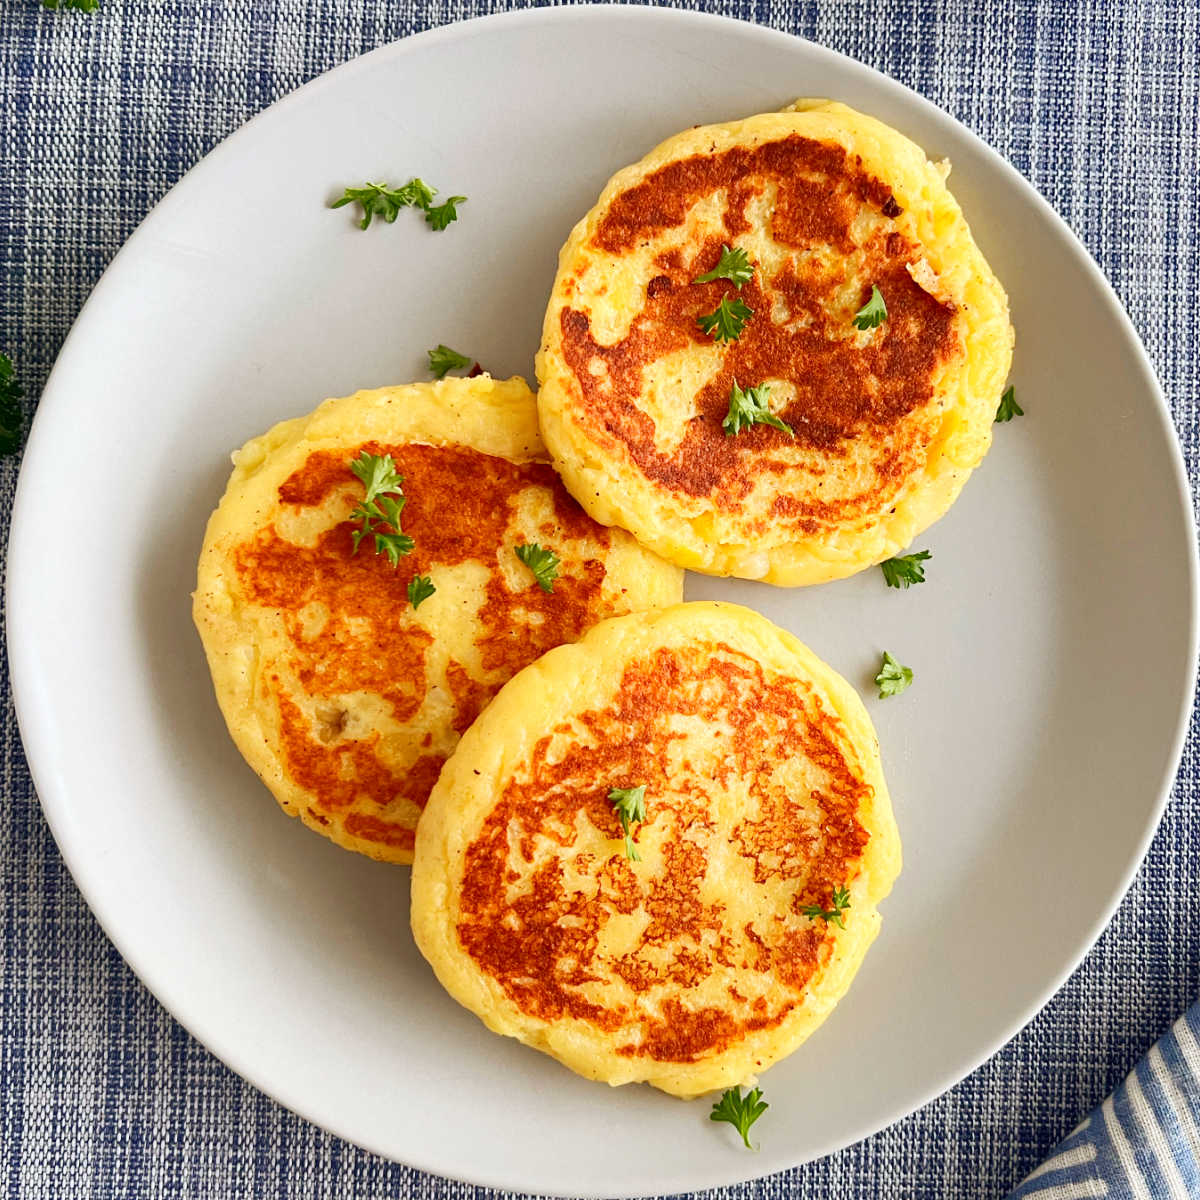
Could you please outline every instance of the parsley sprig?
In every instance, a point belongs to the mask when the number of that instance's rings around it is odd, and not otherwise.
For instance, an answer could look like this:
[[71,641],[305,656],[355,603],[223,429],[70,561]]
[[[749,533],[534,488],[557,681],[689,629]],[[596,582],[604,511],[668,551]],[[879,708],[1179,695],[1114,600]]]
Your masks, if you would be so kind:
[[740,299],[724,297],[713,312],[697,318],[697,323],[705,334],[709,334],[716,342],[726,342],[735,340],[741,336],[746,323],[753,314],[753,310]]
[[437,206],[425,205],[425,221],[436,231],[444,231],[448,225],[458,219],[457,205],[467,202],[466,196],[457,195],[449,197],[445,202]]
[[876,285],[872,285],[871,295],[866,304],[856,312],[853,321],[854,326],[861,331],[872,329],[880,325],[888,316],[886,304],[882,294]]
[[559,571],[560,559],[553,551],[542,547],[537,543],[516,546],[515,552],[520,561],[529,568],[540,588],[547,593],[551,593]]
[[470,367],[473,360],[443,344],[439,344],[435,349],[427,351],[430,371],[438,380],[443,379],[449,371]]
[[769,1106],[762,1098],[762,1091],[757,1087],[743,1095],[739,1086],[725,1090],[719,1101],[713,1105],[709,1120],[716,1122],[727,1122],[736,1128],[748,1149],[754,1149],[749,1140],[749,1129],[763,1114]]
[[739,289],[753,277],[755,266],[751,263],[745,250],[739,247],[731,249],[728,245],[723,245],[718,265],[710,271],[695,278],[694,283],[712,282],[721,279],[728,279]]
[[771,425],[795,439],[792,428],[769,410],[769,385],[765,384],[742,390],[735,379],[732,384],[728,412],[721,425],[727,436],[734,436],[753,424],[761,423]]
[[466,202],[466,196],[453,196],[440,205],[432,204],[436,191],[419,178],[415,177],[397,189],[383,183],[368,183],[358,188],[346,188],[342,197],[330,204],[335,209],[354,203],[360,204],[363,214],[359,227],[366,231],[375,216],[387,223],[394,223],[402,209],[414,207],[424,211],[426,222],[434,229],[440,231],[457,219],[457,205]]
[[995,422],[1008,422],[1015,416],[1024,416],[1024,411],[1015,399],[1015,388],[1010,384],[1002,395],[995,417]]
[[369,536],[373,537],[375,552],[385,554],[393,567],[397,567],[401,556],[409,554],[415,545],[412,538],[401,531],[401,514],[406,501],[401,488],[403,477],[396,472],[395,464],[390,455],[378,456],[362,451],[357,459],[348,464],[351,470],[363,484],[366,492],[364,500],[351,513],[348,519],[363,523],[352,535],[353,553],[357,554],[361,542]]
[[925,582],[924,568],[922,563],[931,559],[931,551],[925,550],[920,552],[891,558],[879,564],[888,587],[906,589],[912,585]]
[[814,920],[821,919],[828,924],[832,923],[845,930],[843,913],[851,907],[849,891],[843,886],[834,887],[831,900],[831,908],[827,909],[820,905],[813,904],[801,906],[798,911],[802,915]]
[[20,400],[24,391],[16,378],[11,360],[0,352],[0,455],[12,454],[20,447],[24,421]]
[[407,596],[414,610],[418,608],[427,599],[435,594],[436,588],[429,576],[417,575],[407,585]]
[[874,680],[879,690],[879,698],[883,699],[899,694],[907,689],[913,681],[914,673],[912,669],[899,663],[890,653],[884,651],[880,670]]
[[641,857],[634,842],[631,832],[632,823],[646,820],[645,785],[640,785],[632,788],[612,788],[607,796],[621,824],[624,835],[624,847],[626,858],[633,861],[641,861]]
[[99,6],[99,0],[42,0],[43,8],[51,10],[75,10],[90,13],[96,11]]

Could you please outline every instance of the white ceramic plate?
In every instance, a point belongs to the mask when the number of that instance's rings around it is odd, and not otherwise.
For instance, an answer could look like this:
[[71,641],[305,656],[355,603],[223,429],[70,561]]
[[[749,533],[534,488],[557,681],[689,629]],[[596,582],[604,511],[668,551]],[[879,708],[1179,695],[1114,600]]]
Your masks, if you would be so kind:
[[[9,644],[22,732],[44,807],[74,877],[120,951],[173,1014],[236,1071],[302,1115],[378,1153],[449,1176],[525,1191],[621,1196],[710,1187],[781,1169],[837,1149],[894,1121],[953,1084],[1014,1034],[1064,980],[1110,917],[1144,852],[1177,764],[1195,665],[1193,529],[1182,466],[1167,412],[1142,349],[1106,283],[1064,225],[1019,176],[959,125],[902,87],[832,52],[749,25],[674,11],[600,8],[531,11],[444,28],[383,48],[301,89],[221,145],[156,208],[107,272],[72,333],[43,397],[21,476],[10,549]],[[1010,297],[1019,343],[1013,377],[1028,416],[997,429],[995,447],[952,512],[918,543],[934,551],[926,585],[903,593],[885,589],[879,572],[800,592],[693,577],[689,595],[738,599],[793,630],[865,692],[884,647],[917,669],[915,687],[885,704],[871,699],[905,847],[905,870],[883,910],[883,931],[848,998],[809,1044],[768,1073],[760,1155],[747,1155],[701,1102],[688,1105],[641,1087],[611,1092],[487,1031],[442,993],[408,935],[408,872],[344,853],[286,818],[238,757],[219,719],[188,598],[205,520],[226,482],[229,450],[279,419],[356,388],[425,377],[425,350],[441,341],[471,351],[496,374],[531,371],[558,247],[612,172],[679,128],[778,108],[799,95],[833,96],[881,117],[955,165],[951,185]],[[342,184],[415,175],[470,197],[458,226],[434,236],[413,216],[360,233],[349,211],[326,208]]]

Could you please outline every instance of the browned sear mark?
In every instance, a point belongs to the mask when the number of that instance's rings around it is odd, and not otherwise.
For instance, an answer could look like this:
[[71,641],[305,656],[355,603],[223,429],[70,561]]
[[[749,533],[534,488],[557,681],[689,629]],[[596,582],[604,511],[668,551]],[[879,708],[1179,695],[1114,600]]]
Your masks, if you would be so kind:
[[[887,506],[895,483],[920,460],[928,428],[906,428],[905,419],[933,399],[933,377],[943,363],[961,350],[953,305],[928,294],[907,270],[921,249],[878,216],[896,217],[901,211],[890,190],[839,147],[794,134],[777,142],[673,161],[615,198],[595,233],[594,247],[618,255],[682,222],[699,199],[724,191],[724,229],[701,244],[661,254],[643,306],[624,338],[609,346],[594,340],[588,313],[566,305],[559,314],[563,353],[581,393],[581,421],[601,443],[630,457],[645,477],[666,490],[712,499],[717,507],[735,511],[761,475],[795,473],[794,463],[779,454],[787,436],[761,424],[728,438],[722,428],[734,379],[744,387],[769,379],[791,384],[796,394],[778,414],[795,432],[794,446],[837,457],[850,440],[862,438],[877,444],[875,491],[832,500],[795,496],[796,487],[783,487],[781,498],[792,502],[775,513],[801,532]],[[697,410],[677,448],[664,453],[655,442],[655,423],[640,405],[647,370],[657,359],[710,341],[696,325],[730,290],[724,280],[696,285],[693,280],[717,263],[722,245],[752,225],[746,206],[769,188],[775,189],[769,236],[795,253],[768,279],[761,268],[736,295],[755,311],[739,338],[724,345],[722,366],[695,397],[680,397],[680,406]],[[855,260],[857,273],[878,286],[886,299],[889,319],[867,339],[857,337],[850,320],[861,299],[848,308],[839,298],[844,279],[827,257],[810,253],[828,247]],[[864,208],[877,215],[862,245],[859,216]]]
[[[851,881],[869,837],[857,816],[871,790],[844,751],[846,732],[802,680],[767,675],[756,661],[724,644],[665,650],[627,666],[610,708],[585,713],[541,737],[527,762],[506,782],[465,856],[457,931],[462,947],[524,1013],[546,1022],[573,1017],[617,1037],[619,1053],[687,1063],[717,1053],[749,1031],[777,1026],[800,1001],[833,936],[825,924],[799,918],[797,906],[827,898],[830,881]],[[751,864],[756,880],[782,881],[791,904],[735,929],[722,903],[704,897],[711,852],[726,842]],[[638,838],[656,844],[651,866],[636,872],[623,855],[572,854],[581,820],[616,841],[621,831],[606,792],[611,780],[638,780],[654,798]],[[696,718],[710,723],[727,767],[724,779],[713,779],[671,759],[681,724]],[[801,755],[824,782],[818,792],[796,799],[774,780],[776,765]],[[735,778],[748,789],[753,813],[729,828],[718,825],[718,799]],[[739,1002],[728,1011],[697,1001],[693,993],[716,971],[736,980]],[[632,948],[604,950],[604,933],[614,918],[638,919]],[[606,1005],[589,983],[624,984],[630,998]]]
[[[512,540],[506,533],[522,494],[540,488],[550,497],[556,538],[586,539],[602,553],[611,536],[589,519],[547,464],[517,464],[461,446],[367,444],[337,452],[317,451],[278,489],[281,502],[301,508],[320,505],[334,492],[345,491],[347,514],[362,492],[346,465],[362,450],[392,456],[405,480],[404,528],[416,544],[394,569],[382,555],[352,552],[352,526],[343,520],[320,535],[312,546],[294,544],[271,525],[238,548],[234,557],[246,601],[279,611],[289,639],[288,667],[306,694],[317,701],[315,726],[294,702],[278,676],[266,683],[279,708],[281,745],[289,775],[315,798],[309,815],[334,814],[366,798],[375,811],[345,813],[345,831],[373,842],[412,848],[411,818],[390,816],[397,805],[423,807],[445,759],[440,753],[423,753],[403,775],[396,775],[377,754],[379,733],[346,738],[348,713],[336,698],[359,691],[381,696],[397,722],[413,720],[424,702],[427,688],[426,657],[433,636],[412,619],[406,588],[415,575],[473,560],[489,568],[478,641],[485,679],[475,678],[461,663],[450,662],[447,675],[454,705],[453,730],[461,733],[507,679],[551,647],[576,639],[602,615],[603,562],[600,558],[566,561],[552,596],[533,588],[509,589],[499,562]],[[304,609],[316,605],[329,615],[315,632],[306,626]]]

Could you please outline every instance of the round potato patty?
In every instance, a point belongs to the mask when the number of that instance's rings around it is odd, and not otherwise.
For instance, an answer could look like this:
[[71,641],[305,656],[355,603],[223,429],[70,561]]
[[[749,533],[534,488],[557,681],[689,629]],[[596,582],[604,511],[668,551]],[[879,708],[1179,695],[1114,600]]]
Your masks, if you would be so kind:
[[[682,573],[641,548],[626,533],[597,526],[565,491],[546,459],[537,428],[534,398],[523,380],[496,381],[486,376],[365,391],[325,402],[313,415],[282,423],[238,451],[227,491],[210,521],[199,564],[194,614],[208,657],[218,700],[237,747],[287,812],[342,846],[388,862],[411,862],[416,823],[441,769],[462,733],[507,679],[546,650],[579,637],[599,619],[680,600]],[[413,543],[394,566],[368,536],[356,549],[353,509],[365,500],[364,485],[349,467],[362,453],[390,458],[403,481],[402,531]],[[516,550],[529,544],[554,552],[561,562],[546,592]],[[414,606],[408,589],[421,576],[435,591]]]
[[[417,944],[450,994],[494,1030],[550,1054],[580,1074],[616,1085],[640,1080],[682,1097],[745,1082],[802,1044],[844,994],[879,928],[878,905],[900,869],[900,847],[871,723],[854,690],[796,639],[751,610],[724,603],[691,603],[604,621],[576,644],[554,649],[511,680],[463,738],[435,788],[418,830],[412,884],[412,921]],[[641,787],[642,818],[630,800]]]
[[669,560],[695,570],[796,586],[843,577],[892,556],[946,511],[990,446],[991,426],[1010,366],[1013,340],[1005,293],[981,255],[945,180],[948,167],[931,164],[918,146],[879,121],[832,102],[799,101],[791,110],[682,132],[615,176],[562,249],[537,363],[540,419],[545,440],[568,489],[599,522],[624,528]]

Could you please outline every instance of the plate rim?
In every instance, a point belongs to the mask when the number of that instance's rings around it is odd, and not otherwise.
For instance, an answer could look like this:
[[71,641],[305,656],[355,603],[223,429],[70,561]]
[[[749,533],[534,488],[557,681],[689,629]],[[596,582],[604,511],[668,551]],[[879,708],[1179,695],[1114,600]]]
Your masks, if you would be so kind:
[[[121,264],[173,210],[192,175],[219,165],[248,131],[361,70],[368,60],[417,52],[440,42],[487,35],[495,27],[515,29],[555,22],[641,21],[729,29],[780,44],[790,43],[844,71],[867,74],[875,85],[900,91],[909,104],[955,126],[981,156],[1053,225],[1126,337],[1153,400],[1152,410],[1166,437],[1175,490],[1189,530],[1186,583],[1189,592],[1187,694],[1181,698],[1164,771],[1154,788],[1156,799],[1117,885],[1064,967],[1025,1010],[964,1069],[947,1071],[913,1103],[882,1121],[871,1121],[786,1167],[755,1171],[753,1160],[731,1157],[731,1170],[696,1186],[710,1188],[749,1182],[823,1158],[869,1138],[923,1108],[979,1069],[1024,1029],[1056,995],[1098,941],[1127,894],[1160,825],[1178,773],[1194,707],[1200,651],[1200,558],[1192,490],[1175,422],[1150,357],[1137,330],[1111,284],[1075,231],[1025,176],[962,121],[905,84],[863,62],[804,37],[753,21],[656,4],[570,3],[548,7],[511,10],[454,21],[393,39],[328,69],[275,100],[227,135],[183,174],[146,214],[106,267],[74,321],[42,391],[26,442],[12,507],[5,585],[7,655],[18,729],[38,801],[68,871],[101,929],[141,984],[184,1030],[244,1081],[303,1120],[388,1161],[470,1185],[520,1191],[526,1183],[456,1163],[454,1173],[416,1153],[403,1161],[340,1127],[340,1122],[309,1116],[307,1099],[264,1084],[237,1066],[240,1054],[221,1030],[209,1028],[202,1008],[196,1012],[145,954],[134,954],[94,898],[98,889],[85,844],[74,840],[67,815],[68,807],[48,766],[53,754],[46,742],[35,641],[20,635],[37,600],[21,590],[22,563],[37,551],[27,534],[34,506],[29,479],[45,454],[38,432],[44,413],[66,408],[72,397],[54,386],[62,365],[86,330],[90,314],[102,307]],[[674,1185],[653,1190],[623,1189],[611,1193],[620,1197],[662,1196],[682,1190]],[[584,1198],[595,1193],[578,1188],[549,1194]]]

